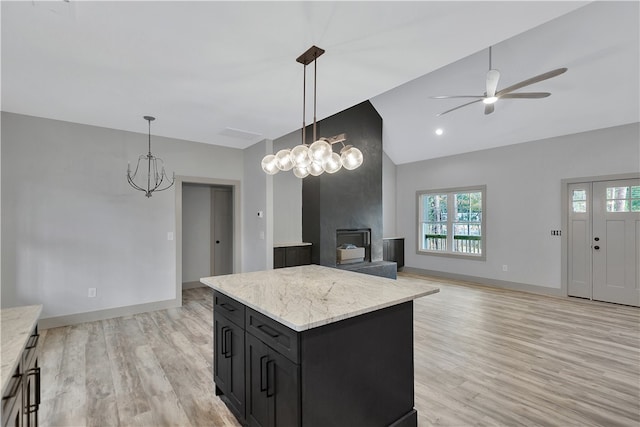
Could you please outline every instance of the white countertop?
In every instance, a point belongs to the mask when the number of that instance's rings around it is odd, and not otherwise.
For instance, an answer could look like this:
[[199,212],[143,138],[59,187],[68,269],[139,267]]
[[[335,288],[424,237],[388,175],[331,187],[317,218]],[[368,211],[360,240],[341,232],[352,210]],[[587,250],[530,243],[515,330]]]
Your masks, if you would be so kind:
[[401,278],[397,280],[315,265],[285,268],[256,272],[201,278],[202,283],[230,297],[296,331],[302,331],[409,301],[428,295],[439,292],[438,288],[433,287],[418,279]]
[[37,323],[42,310],[42,305],[34,305],[11,308],[4,308],[0,310],[0,326],[1,336],[0,340],[1,352],[1,360],[0,375],[2,386],[2,395],[4,396],[8,383],[20,360],[29,338],[34,328]]
[[287,243],[276,243],[272,246],[274,246],[274,248],[286,247],[305,246],[311,246],[312,244],[313,243],[303,242],[289,242]]

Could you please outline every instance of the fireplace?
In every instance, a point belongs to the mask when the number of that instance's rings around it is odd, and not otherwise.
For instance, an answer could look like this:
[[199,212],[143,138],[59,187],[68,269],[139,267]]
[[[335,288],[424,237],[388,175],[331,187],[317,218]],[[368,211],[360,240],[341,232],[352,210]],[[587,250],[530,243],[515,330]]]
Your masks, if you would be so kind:
[[351,264],[363,262],[371,262],[371,229],[338,229],[336,232],[336,241],[337,245],[336,252],[336,264],[340,265],[347,264]]

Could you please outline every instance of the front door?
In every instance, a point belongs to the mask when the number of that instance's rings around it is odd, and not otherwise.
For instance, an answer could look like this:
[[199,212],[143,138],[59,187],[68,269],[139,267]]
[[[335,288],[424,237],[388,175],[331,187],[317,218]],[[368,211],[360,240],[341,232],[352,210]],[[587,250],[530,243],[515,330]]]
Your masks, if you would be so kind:
[[640,305],[639,273],[640,239],[640,179],[593,182],[593,299],[637,306]]
[[635,306],[640,306],[640,206],[640,179],[590,182],[569,185],[568,258],[568,295]]

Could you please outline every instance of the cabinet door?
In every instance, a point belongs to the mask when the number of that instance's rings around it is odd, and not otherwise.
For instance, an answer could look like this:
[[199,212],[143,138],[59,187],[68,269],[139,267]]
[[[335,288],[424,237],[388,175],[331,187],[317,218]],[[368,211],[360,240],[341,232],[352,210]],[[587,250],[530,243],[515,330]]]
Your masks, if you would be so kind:
[[246,337],[246,350],[247,354],[246,363],[246,397],[246,418],[249,426],[270,427],[276,427],[299,426],[301,422],[300,413],[300,397],[299,366],[290,361],[247,332]]
[[274,269],[277,268],[281,268],[285,267],[285,249],[284,247],[280,247],[278,248],[274,248]]
[[214,313],[214,380],[217,392],[224,394],[240,415],[244,418],[245,410],[245,376],[244,372],[245,364],[244,339],[244,330],[219,313]]

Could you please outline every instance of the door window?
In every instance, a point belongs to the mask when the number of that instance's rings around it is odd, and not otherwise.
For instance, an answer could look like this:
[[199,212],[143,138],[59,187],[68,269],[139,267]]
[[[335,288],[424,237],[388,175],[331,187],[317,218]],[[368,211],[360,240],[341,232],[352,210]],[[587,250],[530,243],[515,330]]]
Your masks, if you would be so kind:
[[606,187],[606,212],[640,212],[640,186],[619,186],[615,187]]

